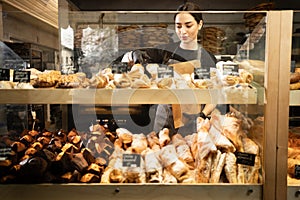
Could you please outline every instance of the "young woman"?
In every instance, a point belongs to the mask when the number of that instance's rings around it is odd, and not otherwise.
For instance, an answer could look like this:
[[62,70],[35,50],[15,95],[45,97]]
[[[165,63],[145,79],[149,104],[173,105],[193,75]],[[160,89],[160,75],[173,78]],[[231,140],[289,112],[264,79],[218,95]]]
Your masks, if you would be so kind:
[[[184,4],[179,6],[177,10],[179,12],[174,16],[175,28],[176,33],[180,41],[175,43],[170,44],[164,47],[161,47],[161,51],[148,52],[149,62],[156,62],[168,64],[172,62],[181,62],[191,60],[200,60],[201,67],[208,70],[215,67],[216,61],[215,57],[204,49],[200,44],[198,38],[198,33],[203,26],[203,22],[202,13],[194,11],[202,11],[198,5],[191,2],[187,2]],[[206,118],[216,106],[212,104],[207,104],[205,105],[158,105],[154,125],[154,131],[158,132],[165,127],[169,128],[171,134],[179,133],[183,135],[190,134],[196,132],[196,118],[199,116]]]
[[[203,20],[201,10],[197,4],[190,2],[186,2],[178,7],[177,12],[174,17],[175,31],[180,41],[152,48],[137,50],[131,52],[133,63],[153,63],[168,64],[166,65],[193,60],[199,60],[201,64],[201,68],[207,69],[208,73],[211,68],[216,68],[216,61],[215,57],[203,48],[199,42],[198,33],[203,26]],[[212,104],[201,105],[197,104],[181,105],[174,105],[164,104],[162,105],[158,105],[154,122],[154,126],[153,128],[155,132],[159,132],[163,128],[169,128],[171,136],[173,134],[179,133],[183,135],[194,133],[196,130],[196,118],[199,116],[206,118],[216,106]]]

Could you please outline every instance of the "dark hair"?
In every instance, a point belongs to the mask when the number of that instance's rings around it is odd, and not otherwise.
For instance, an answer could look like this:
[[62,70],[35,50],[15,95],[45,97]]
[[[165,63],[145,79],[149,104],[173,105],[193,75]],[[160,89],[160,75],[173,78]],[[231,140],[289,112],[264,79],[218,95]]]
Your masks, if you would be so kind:
[[[192,2],[185,2],[184,4],[180,5],[177,9],[177,11],[201,11],[200,6]],[[194,18],[197,22],[199,24],[202,19],[203,21],[202,14],[203,13],[190,13]],[[174,17],[175,20],[176,16],[179,13],[176,13]]]

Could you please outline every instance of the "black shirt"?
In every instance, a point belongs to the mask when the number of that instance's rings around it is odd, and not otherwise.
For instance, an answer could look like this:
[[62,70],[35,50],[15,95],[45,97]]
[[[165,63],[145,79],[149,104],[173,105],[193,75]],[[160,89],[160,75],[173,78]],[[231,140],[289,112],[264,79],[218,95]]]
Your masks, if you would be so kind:
[[144,51],[143,55],[143,59],[144,57],[146,63],[153,63],[168,64],[171,60],[175,60],[179,62],[182,62],[192,60],[200,59],[201,65],[203,67],[208,68],[215,67],[216,62],[216,58],[211,54],[207,51],[199,44],[199,49],[197,50],[190,50],[182,49],[180,46],[180,42],[174,42],[176,43],[171,43],[164,45],[159,46],[155,48],[148,48],[143,50],[143,49],[140,51]]

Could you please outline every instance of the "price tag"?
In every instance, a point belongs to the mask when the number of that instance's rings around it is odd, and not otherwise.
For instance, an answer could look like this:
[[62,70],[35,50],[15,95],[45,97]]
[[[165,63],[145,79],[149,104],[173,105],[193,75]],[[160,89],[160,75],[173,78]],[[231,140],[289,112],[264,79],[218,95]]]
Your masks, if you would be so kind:
[[141,155],[139,154],[123,154],[122,165],[124,167],[140,167],[141,161]]
[[167,65],[159,64],[158,71],[158,77],[159,79],[166,78],[173,78],[174,76],[174,71],[173,67],[171,67]]
[[30,82],[30,71],[14,71],[13,76],[13,82],[22,82],[26,83]]
[[0,160],[6,160],[11,154],[11,148],[10,147],[6,147],[4,148],[0,148]]
[[238,64],[232,63],[224,63],[223,66],[223,75],[228,75],[239,76],[239,72],[238,71],[239,67]]
[[300,179],[300,165],[295,165],[294,169],[295,167],[295,177],[296,179]]
[[237,152],[235,153],[237,160],[238,161],[235,163],[240,164],[251,166],[254,166],[255,162],[255,158],[256,156],[257,155],[248,153],[242,152]]
[[10,79],[10,69],[6,69],[0,68],[0,81],[9,81]]
[[210,68],[194,68],[194,79],[210,79]]

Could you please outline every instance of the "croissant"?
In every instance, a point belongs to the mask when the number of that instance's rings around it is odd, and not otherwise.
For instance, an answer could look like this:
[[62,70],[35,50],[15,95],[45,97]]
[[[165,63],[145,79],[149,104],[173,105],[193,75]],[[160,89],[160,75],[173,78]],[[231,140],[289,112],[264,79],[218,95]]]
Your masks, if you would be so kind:
[[125,73],[124,73],[120,76],[115,76],[114,81],[114,85],[118,88],[127,88],[131,87],[132,83],[131,78]]
[[160,80],[159,80],[157,84],[158,88],[163,89],[171,89],[174,83],[173,80],[173,78],[164,78]]
[[241,70],[239,73],[240,78],[242,83],[251,83],[253,80],[253,75],[250,73],[244,70]]
[[132,84],[132,88],[150,88],[151,86],[151,82],[147,75],[143,75],[139,78],[134,80]]
[[151,74],[151,80],[156,80],[158,72],[159,65],[157,64],[149,64],[146,66],[146,70]]

